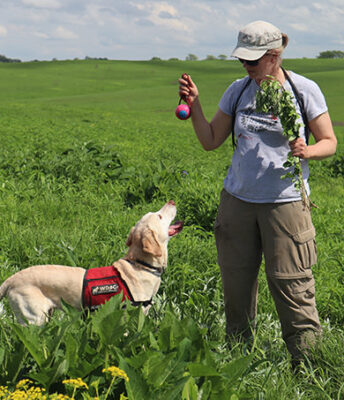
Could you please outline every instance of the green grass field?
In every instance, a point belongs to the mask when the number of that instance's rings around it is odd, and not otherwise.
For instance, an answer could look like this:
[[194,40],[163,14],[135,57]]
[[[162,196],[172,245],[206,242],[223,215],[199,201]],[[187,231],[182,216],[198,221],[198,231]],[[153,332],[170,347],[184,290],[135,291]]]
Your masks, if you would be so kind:
[[240,345],[230,350],[226,349],[221,281],[217,265],[213,226],[223,180],[231,160],[232,150],[230,140],[214,152],[203,151],[193,132],[190,121],[178,121],[174,114],[178,101],[178,77],[184,72],[189,73],[198,85],[205,114],[211,118],[226,87],[234,80],[245,75],[241,63],[234,61],[180,61],[138,62],[93,60],[0,64],[0,123],[1,135],[0,160],[0,282],[17,270],[36,264],[52,263],[83,266],[87,268],[110,264],[126,253],[125,241],[132,225],[146,212],[157,210],[170,198],[176,201],[179,218],[185,220],[185,229],[169,244],[169,265],[156,300],[155,310],[145,319],[138,310],[127,309],[127,316],[114,304],[85,319],[67,307],[66,315],[58,313],[45,328],[19,327],[13,322],[5,300],[5,315],[0,316],[0,384],[13,388],[19,380],[28,377],[51,393],[64,391],[62,379],[81,377],[89,386],[89,398],[96,397],[96,384],[104,400],[107,383],[101,369],[110,365],[120,366],[129,375],[129,382],[117,381],[111,398],[119,398],[123,392],[132,400],[173,399],[344,399],[343,379],[344,311],[343,199],[344,195],[344,119],[341,106],[344,101],[344,60],[297,59],[284,61],[284,66],[317,82],[325,94],[338,140],[338,152],[332,159],[311,163],[311,199],[319,208],[313,211],[313,221],[317,231],[318,263],[313,269],[317,284],[317,304],[324,330],[323,341],[314,355],[315,363],[307,366],[295,377],[289,367],[289,357],[282,340],[277,316],[262,272],[260,278],[258,331],[252,352]]

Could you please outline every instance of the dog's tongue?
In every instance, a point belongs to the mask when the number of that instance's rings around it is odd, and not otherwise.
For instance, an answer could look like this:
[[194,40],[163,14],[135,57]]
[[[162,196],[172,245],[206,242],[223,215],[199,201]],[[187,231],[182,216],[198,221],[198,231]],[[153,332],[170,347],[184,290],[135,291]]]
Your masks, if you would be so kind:
[[182,231],[183,227],[183,223],[182,221],[178,221],[173,224],[169,226],[169,236],[173,236],[177,234]]

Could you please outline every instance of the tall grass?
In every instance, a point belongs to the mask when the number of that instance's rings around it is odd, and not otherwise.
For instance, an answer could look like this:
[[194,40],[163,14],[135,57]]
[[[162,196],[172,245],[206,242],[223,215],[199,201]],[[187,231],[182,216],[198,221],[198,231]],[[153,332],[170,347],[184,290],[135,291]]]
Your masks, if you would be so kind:
[[317,233],[318,263],[314,268],[317,285],[317,303],[324,330],[322,342],[314,355],[315,362],[305,366],[296,377],[289,368],[289,357],[282,341],[278,321],[263,272],[260,276],[258,330],[252,351],[239,344],[230,350],[225,345],[222,291],[212,227],[216,212],[223,180],[230,162],[232,150],[229,141],[214,152],[204,152],[196,139],[189,121],[178,121],[173,114],[178,102],[177,79],[183,72],[190,73],[199,86],[206,115],[211,117],[226,86],[244,74],[242,67],[236,61],[168,62],[82,61],[29,63],[0,65],[0,121],[1,135],[0,160],[0,282],[15,271],[36,264],[54,263],[90,267],[108,265],[126,253],[125,240],[132,225],[145,213],[159,208],[166,200],[173,199],[177,202],[178,218],[185,221],[184,232],[169,242],[169,266],[149,317],[145,318],[136,310],[129,309],[126,316],[118,310],[112,313],[106,308],[85,319],[67,307],[65,314],[57,314],[48,326],[42,329],[17,327],[5,302],[5,316],[1,316],[0,349],[0,384],[14,385],[19,379],[29,377],[52,392],[62,389],[62,379],[81,376],[88,384],[102,378],[101,369],[111,364],[118,365],[128,373],[129,381],[116,388],[114,393],[126,392],[129,398],[224,399],[248,398],[257,399],[339,399],[343,397],[343,358],[340,350],[344,342],[343,283],[343,203],[344,147],[341,106],[343,98],[343,60],[285,60],[285,67],[317,81],[325,93],[339,142],[337,155],[329,160],[311,163],[311,198],[320,207],[312,213]]

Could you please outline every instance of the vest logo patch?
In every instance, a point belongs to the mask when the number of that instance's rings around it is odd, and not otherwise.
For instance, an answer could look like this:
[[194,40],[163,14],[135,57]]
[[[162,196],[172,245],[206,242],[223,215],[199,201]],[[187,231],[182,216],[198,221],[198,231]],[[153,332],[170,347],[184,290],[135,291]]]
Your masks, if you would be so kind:
[[123,301],[126,299],[133,300],[129,290],[120,275],[117,269],[113,266],[106,266],[108,267],[93,268],[89,269],[85,272],[83,286],[83,297],[82,302],[83,308],[88,308],[95,311],[99,306],[109,300],[113,295],[120,295]]
[[91,291],[93,296],[100,295],[108,294],[112,293],[116,293],[119,291],[119,287],[117,283],[112,283],[114,284],[109,284],[97,286],[92,287]]

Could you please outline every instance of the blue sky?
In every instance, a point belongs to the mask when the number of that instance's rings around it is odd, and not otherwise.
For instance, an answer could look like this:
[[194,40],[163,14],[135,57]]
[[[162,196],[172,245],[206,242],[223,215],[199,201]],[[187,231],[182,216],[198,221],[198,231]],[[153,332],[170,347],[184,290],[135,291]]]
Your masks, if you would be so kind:
[[315,57],[323,50],[344,50],[344,0],[313,1],[309,0],[254,0],[239,1],[223,0],[169,0],[165,1],[125,0],[0,0],[0,54],[25,61],[36,59],[40,60],[84,58],[85,56],[124,60],[148,60],[155,56],[164,59],[175,57],[183,60],[189,54],[195,54],[200,60],[210,55],[218,56],[223,53],[229,57],[235,45],[239,28],[255,20],[264,20],[272,23],[288,34],[290,41],[284,54],[285,58]]

